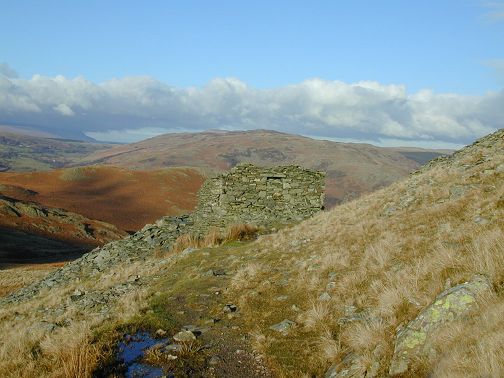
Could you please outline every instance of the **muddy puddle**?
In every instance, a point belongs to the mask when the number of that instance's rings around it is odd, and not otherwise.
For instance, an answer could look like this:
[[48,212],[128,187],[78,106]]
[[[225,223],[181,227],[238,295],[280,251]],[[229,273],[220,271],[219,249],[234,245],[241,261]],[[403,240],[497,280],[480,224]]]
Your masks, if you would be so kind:
[[144,354],[146,350],[154,346],[159,345],[164,346],[169,344],[169,340],[167,338],[159,339],[152,337],[148,332],[140,331],[132,335],[125,335],[124,339],[119,343],[117,355],[117,361],[125,368],[124,375],[127,378],[148,378],[171,377],[162,371],[164,370],[160,367],[148,364],[143,361]]

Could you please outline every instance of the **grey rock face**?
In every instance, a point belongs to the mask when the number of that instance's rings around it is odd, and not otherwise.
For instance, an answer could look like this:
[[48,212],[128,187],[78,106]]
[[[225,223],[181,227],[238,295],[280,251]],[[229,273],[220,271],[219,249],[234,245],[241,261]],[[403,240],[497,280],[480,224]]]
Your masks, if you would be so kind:
[[480,275],[476,275],[468,282],[453,287],[444,291],[435,299],[433,303],[426,308],[413,320],[404,328],[397,332],[394,353],[389,370],[389,374],[393,376],[404,373],[408,370],[411,357],[430,356],[436,352],[430,348],[429,343],[430,338],[444,325],[464,316],[477,305],[476,301],[479,296],[492,291],[492,287],[489,281],[486,277]]

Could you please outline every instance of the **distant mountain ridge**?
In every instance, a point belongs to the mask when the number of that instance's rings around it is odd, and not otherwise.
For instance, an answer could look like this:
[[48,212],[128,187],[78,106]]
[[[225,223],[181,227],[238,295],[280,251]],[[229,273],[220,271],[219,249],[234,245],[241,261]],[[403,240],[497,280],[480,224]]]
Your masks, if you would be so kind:
[[0,126],[0,172],[7,171],[25,172],[47,170],[67,166],[86,155],[100,149],[105,149],[113,146],[113,144],[99,143],[93,143],[76,140],[58,138],[51,135],[40,134],[30,135],[29,131],[3,127]]

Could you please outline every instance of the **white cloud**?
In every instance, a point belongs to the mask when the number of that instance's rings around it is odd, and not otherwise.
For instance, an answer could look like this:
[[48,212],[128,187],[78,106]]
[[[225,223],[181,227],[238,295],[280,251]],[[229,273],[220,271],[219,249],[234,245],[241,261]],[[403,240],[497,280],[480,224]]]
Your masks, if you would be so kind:
[[58,105],[53,107],[54,110],[62,115],[67,116],[74,116],[75,114],[74,112],[68,105],[64,104],[60,104]]
[[427,90],[409,94],[404,85],[386,85],[370,81],[350,83],[312,79],[284,87],[272,89],[255,89],[235,78],[217,78],[201,88],[176,88],[149,77],[128,77],[97,84],[80,77],[70,79],[60,76],[52,78],[36,75],[30,79],[9,78],[0,75],[0,123],[25,124],[39,127],[44,130],[67,135],[85,134],[103,140],[132,141],[174,130],[197,131],[208,129],[234,130],[263,128],[324,138],[343,138],[373,141],[393,140],[400,144],[420,143],[424,145],[454,145],[464,144],[504,126],[504,92],[490,93],[483,96],[465,96],[454,94],[438,94]]

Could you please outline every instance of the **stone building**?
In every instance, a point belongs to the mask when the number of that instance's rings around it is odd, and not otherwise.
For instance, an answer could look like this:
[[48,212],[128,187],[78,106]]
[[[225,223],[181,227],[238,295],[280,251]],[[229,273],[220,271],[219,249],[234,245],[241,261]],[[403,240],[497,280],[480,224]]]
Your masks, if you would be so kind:
[[251,164],[240,164],[229,171],[205,182],[199,192],[199,200],[198,205],[192,217],[200,230],[212,226],[223,227],[236,223],[247,223],[268,226],[298,222],[311,216],[323,209],[324,199],[325,173],[310,170],[295,166],[258,167]]

